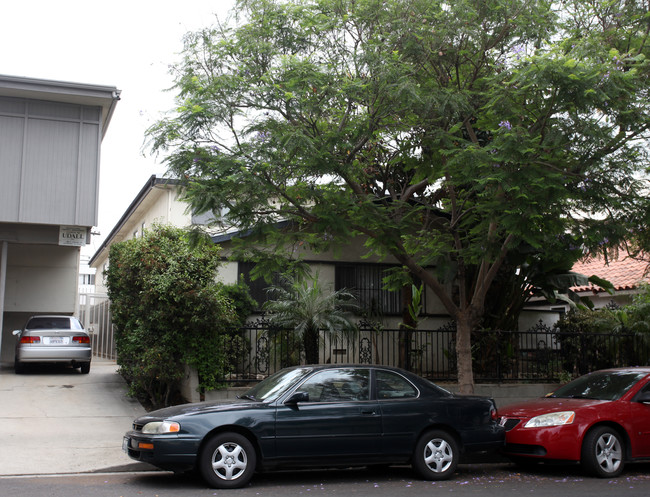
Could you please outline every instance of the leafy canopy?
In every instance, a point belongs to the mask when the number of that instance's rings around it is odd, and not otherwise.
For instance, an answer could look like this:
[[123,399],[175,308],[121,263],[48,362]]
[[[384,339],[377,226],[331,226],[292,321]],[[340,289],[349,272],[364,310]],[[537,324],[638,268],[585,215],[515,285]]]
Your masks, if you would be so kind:
[[[392,258],[431,289],[459,325],[459,366],[471,360],[468,331],[482,320],[488,291],[512,251],[553,258],[545,251],[614,244],[629,235],[628,228],[643,200],[643,184],[638,175],[646,168],[649,119],[647,36],[650,24],[647,2],[614,0],[299,0],[241,0],[229,22],[186,35],[183,61],[174,67],[178,107],[148,130],[153,151],[166,151],[165,161],[173,173],[187,180],[186,196],[195,210],[221,212],[224,226],[252,231],[269,244],[298,240],[318,249],[363,236],[369,253]],[[278,220],[291,220],[291,231],[273,228]],[[459,374],[471,377],[471,366],[460,367]]]

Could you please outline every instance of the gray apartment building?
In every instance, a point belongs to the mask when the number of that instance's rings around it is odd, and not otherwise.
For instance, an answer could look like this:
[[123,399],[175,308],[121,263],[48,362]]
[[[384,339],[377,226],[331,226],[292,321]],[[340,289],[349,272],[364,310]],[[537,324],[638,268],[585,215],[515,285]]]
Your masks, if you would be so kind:
[[91,228],[97,225],[100,154],[100,147],[121,93],[115,87],[55,81],[0,75],[0,365],[13,365],[14,341],[11,331],[22,327],[29,315],[46,313],[73,314],[77,305],[80,249],[89,242]]

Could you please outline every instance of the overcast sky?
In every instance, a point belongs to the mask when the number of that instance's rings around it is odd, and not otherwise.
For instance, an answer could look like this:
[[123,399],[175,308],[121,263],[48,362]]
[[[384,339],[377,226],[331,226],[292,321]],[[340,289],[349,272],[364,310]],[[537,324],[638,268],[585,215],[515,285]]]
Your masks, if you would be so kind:
[[173,108],[173,94],[165,91],[173,83],[168,71],[169,64],[179,60],[183,34],[214,24],[217,15],[224,20],[235,0],[115,0],[108,2],[88,0],[24,0],[3,3],[0,25],[0,74],[91,84],[114,86],[121,90],[121,98],[102,144],[98,229],[101,233],[84,252],[91,255],[114,226],[151,174],[162,176],[166,169],[153,157],[143,155],[144,131],[164,112]]

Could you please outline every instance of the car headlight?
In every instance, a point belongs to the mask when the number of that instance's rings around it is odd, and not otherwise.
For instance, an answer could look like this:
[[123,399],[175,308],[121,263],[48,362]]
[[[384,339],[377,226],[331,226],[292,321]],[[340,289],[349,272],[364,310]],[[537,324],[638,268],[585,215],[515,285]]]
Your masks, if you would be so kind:
[[573,423],[575,416],[575,412],[571,411],[564,411],[562,412],[557,412],[545,414],[531,418],[524,426],[524,428],[531,428],[546,427],[566,425]]
[[147,434],[156,434],[171,433],[175,433],[180,431],[180,424],[176,422],[170,421],[163,421],[161,422],[150,422],[144,425],[142,429],[142,433]]

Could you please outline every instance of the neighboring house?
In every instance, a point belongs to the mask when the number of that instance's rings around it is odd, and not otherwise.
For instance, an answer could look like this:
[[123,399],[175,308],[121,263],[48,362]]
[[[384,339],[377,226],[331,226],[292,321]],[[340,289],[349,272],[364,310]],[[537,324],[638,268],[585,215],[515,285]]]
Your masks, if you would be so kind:
[[[374,318],[381,321],[386,333],[378,334],[363,326],[354,344],[342,342],[323,344],[323,361],[341,362],[379,360],[389,364],[399,364],[404,358],[398,354],[402,352],[403,336],[396,330],[402,320],[402,298],[399,292],[390,292],[383,289],[382,277],[390,262],[365,257],[364,239],[356,238],[332,251],[321,253],[312,252],[305,245],[299,244],[287,248],[287,257],[301,260],[309,264],[313,275],[317,274],[323,288],[339,289],[344,287],[353,289],[359,297],[363,306],[379,308],[382,313]],[[139,237],[143,231],[155,224],[169,224],[181,227],[197,224],[206,224],[206,216],[194,217],[180,197],[180,185],[178,181],[152,176],[144,186],[90,261],[90,267],[96,269],[96,288],[98,293],[106,291],[103,273],[108,264],[110,246],[114,243]],[[424,315],[420,318],[419,329],[424,332],[411,338],[407,361],[413,370],[435,375],[449,375],[454,363],[452,322],[438,300],[425,288],[424,297]],[[532,332],[518,335],[518,356],[517,368],[508,362],[500,373],[511,379],[521,374],[537,377],[551,374],[538,359],[540,353],[548,354],[559,349],[551,330],[552,326],[568,308],[560,303],[553,305],[540,301],[532,303],[520,317],[519,330]],[[250,278],[253,264],[229,259],[233,238],[242,234],[237,232],[215,233],[211,240],[222,248],[222,260],[217,279],[226,284],[244,281],[249,285],[253,296],[261,305],[267,297],[265,290],[270,284],[262,279],[254,280]],[[267,337],[256,335],[265,325],[259,314],[254,314],[245,333],[250,333],[251,355],[243,358],[237,374],[246,375],[268,374],[279,354]],[[96,318],[93,325],[98,341],[110,349],[106,354],[114,357],[114,343],[110,326]],[[191,382],[184,393],[194,400],[196,384]],[[581,272],[608,277],[602,269],[590,271],[575,268]],[[621,294],[628,287],[613,280]],[[285,223],[279,223],[277,229],[289,229]],[[495,352],[486,348],[486,354]]]
[[90,268],[96,271],[95,278],[96,293],[106,293],[104,272],[108,267],[108,259],[110,246],[115,243],[134,238],[140,237],[145,230],[155,224],[168,224],[180,227],[184,227],[192,224],[193,220],[192,216],[187,213],[187,205],[179,200],[178,180],[159,178],[152,174],[115,226],[89,261]]
[[[594,275],[610,282],[614,288],[613,294],[598,286],[591,284],[584,286],[571,288],[581,297],[587,297],[592,301],[595,309],[610,306],[624,306],[630,304],[634,295],[639,292],[639,284],[650,283],[649,262],[628,257],[622,250],[617,257],[606,259],[602,256],[586,259],[575,264],[571,271],[590,277]],[[554,304],[550,304],[540,298],[534,301],[524,310],[520,319],[520,330],[528,329],[540,323],[547,326],[552,326],[559,318],[561,314],[569,311],[569,305],[559,301]]]
[[100,154],[100,147],[121,93],[114,87],[7,76],[0,75],[0,268],[0,364],[12,364],[14,357],[14,340],[12,330],[21,328],[30,315],[41,313],[74,314],[78,308],[80,247],[89,242],[91,228],[97,225]]
[[650,283],[650,278],[648,262],[629,257],[622,250],[618,257],[607,260],[601,256],[577,263],[573,268],[574,272],[590,276],[595,275],[612,283],[616,292],[612,295],[602,288],[591,284],[573,289],[581,296],[590,298],[596,308],[601,308],[612,304],[623,306],[631,303],[633,297],[639,290],[639,286],[644,283]]
[[[354,288],[366,306],[381,309],[384,323],[387,327],[397,327],[402,318],[402,302],[400,292],[391,292],[384,290],[382,281],[384,270],[392,266],[389,262],[363,257],[365,250],[361,239],[356,239],[347,244],[336,256],[333,252],[315,253],[302,246],[296,246],[287,256],[304,260],[311,266],[313,274],[318,274],[321,283],[334,289],[344,288]],[[96,282],[97,293],[106,291],[103,273],[108,265],[109,248],[112,243],[137,237],[147,228],[155,223],[170,224],[181,227],[206,223],[206,216],[193,216],[188,210],[188,205],[179,199],[179,182],[175,180],[152,177],[147,182],[114,228],[90,260],[90,266],[97,269]],[[249,263],[227,259],[232,238],[239,234],[230,232],[214,235],[212,240],[222,247],[224,259],[217,278],[224,283],[237,283],[243,279],[251,288],[253,296],[261,304],[266,297],[265,288],[270,285],[262,279],[252,281],[249,276],[253,266]],[[422,326],[437,327],[450,321],[437,298],[432,298],[429,291],[424,308],[426,316]]]
[[81,254],[79,268],[78,284],[79,300],[80,305],[84,305],[87,301],[86,296],[89,295],[95,294],[96,290],[95,286],[96,270],[95,268],[90,268],[89,263],[89,256]]

